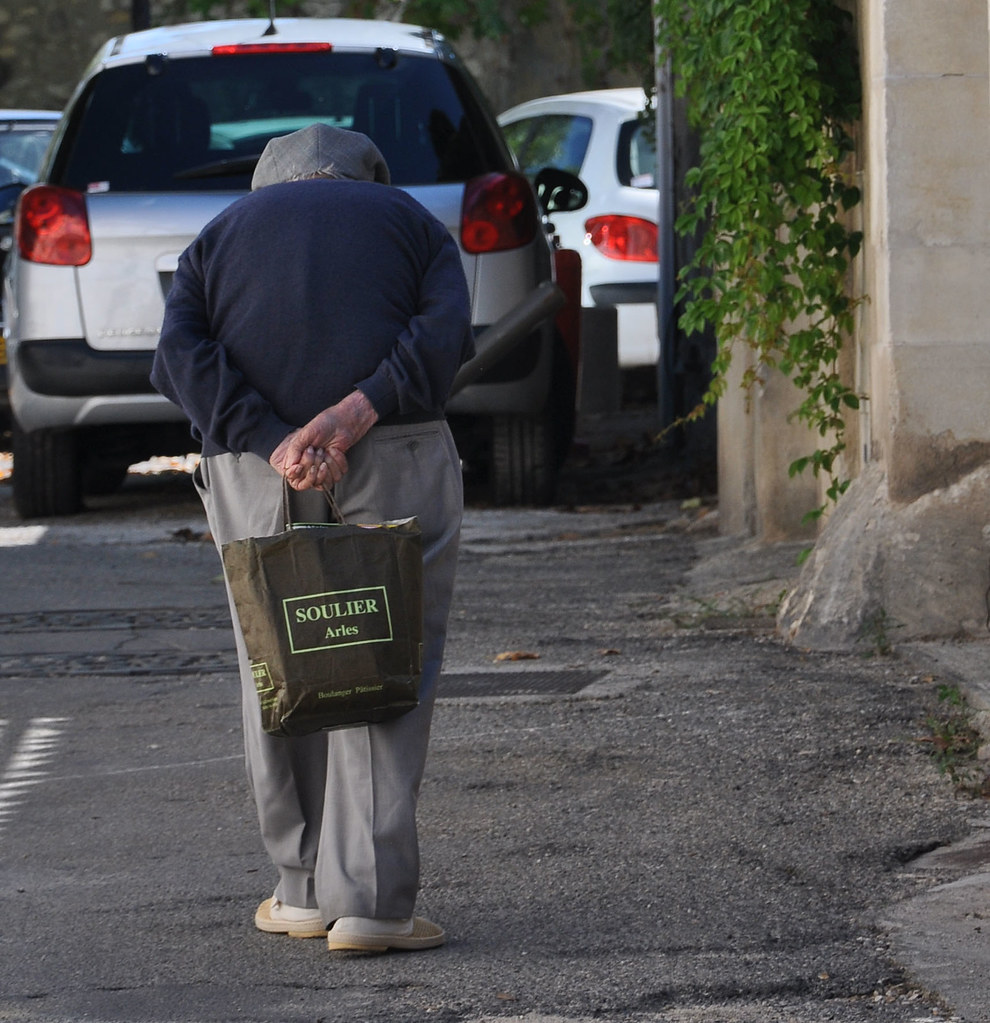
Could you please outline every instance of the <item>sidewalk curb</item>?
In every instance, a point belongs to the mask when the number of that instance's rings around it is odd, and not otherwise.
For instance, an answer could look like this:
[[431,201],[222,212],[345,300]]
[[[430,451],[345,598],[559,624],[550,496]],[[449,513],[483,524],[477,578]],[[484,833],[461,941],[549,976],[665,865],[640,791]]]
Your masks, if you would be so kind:
[[[914,870],[961,870],[963,875],[887,909],[880,922],[890,933],[895,957],[926,988],[937,993],[962,1019],[972,1023],[987,1021],[990,1001],[990,807],[974,802],[973,833],[958,842],[934,850],[911,863]],[[957,685],[975,712],[974,722],[986,738],[990,738],[990,640],[961,642],[945,641],[914,642],[897,646],[900,654],[920,669]]]

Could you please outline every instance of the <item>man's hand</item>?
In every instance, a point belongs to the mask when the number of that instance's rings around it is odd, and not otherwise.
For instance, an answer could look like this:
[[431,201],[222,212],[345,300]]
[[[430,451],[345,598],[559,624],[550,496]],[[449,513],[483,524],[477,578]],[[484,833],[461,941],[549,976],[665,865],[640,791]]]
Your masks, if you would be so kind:
[[345,452],[362,438],[379,417],[363,392],[355,391],[336,405],[321,412],[308,423],[287,436],[270,456],[270,464],[281,474],[293,488],[300,491],[334,484],[342,478],[348,468]]

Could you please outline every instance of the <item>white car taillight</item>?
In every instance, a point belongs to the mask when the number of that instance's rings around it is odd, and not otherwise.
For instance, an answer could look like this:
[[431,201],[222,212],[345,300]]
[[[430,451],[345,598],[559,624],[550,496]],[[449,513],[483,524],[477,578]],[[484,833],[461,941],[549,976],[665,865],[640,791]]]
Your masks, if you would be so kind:
[[71,266],[80,266],[89,262],[92,254],[91,238],[84,195],[76,191],[49,185],[35,185],[23,192],[18,203],[15,225],[15,233],[19,254],[26,260],[37,263]]
[[461,221],[461,244],[468,253],[477,254],[515,249],[530,243],[536,235],[538,220],[535,198],[526,177],[515,173],[491,173],[472,179],[465,184]]
[[658,262],[658,230],[656,224],[646,219],[621,215],[606,215],[590,218],[586,223],[587,241],[605,256],[611,259],[642,262]]

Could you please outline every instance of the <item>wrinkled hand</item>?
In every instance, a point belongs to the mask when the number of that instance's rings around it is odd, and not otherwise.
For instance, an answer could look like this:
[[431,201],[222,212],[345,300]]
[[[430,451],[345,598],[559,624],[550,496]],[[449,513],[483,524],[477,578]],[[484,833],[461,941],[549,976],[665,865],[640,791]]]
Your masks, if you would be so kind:
[[321,412],[305,425],[287,436],[269,457],[270,464],[286,479],[290,486],[299,491],[333,485],[338,482],[348,470],[346,451],[360,440],[377,419],[377,414],[367,397],[361,391],[355,391],[336,405]]
[[325,486],[333,486],[347,471],[347,459],[339,448],[325,449],[321,447],[306,446],[301,453],[297,453],[300,430],[287,436],[270,457],[270,464],[281,474],[294,489],[302,490]]

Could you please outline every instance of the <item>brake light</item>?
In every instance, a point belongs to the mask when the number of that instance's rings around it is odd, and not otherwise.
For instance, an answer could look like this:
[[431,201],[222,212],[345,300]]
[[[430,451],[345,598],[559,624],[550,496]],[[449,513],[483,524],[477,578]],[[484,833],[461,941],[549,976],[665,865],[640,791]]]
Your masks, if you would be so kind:
[[535,200],[531,186],[524,176],[514,173],[490,173],[470,180],[465,186],[461,220],[461,243],[466,252],[476,254],[508,250],[521,247],[530,243],[536,235],[538,220]]
[[646,219],[620,215],[607,215],[588,219],[585,225],[588,241],[605,256],[612,259],[642,262],[658,262],[658,230],[656,224]]
[[265,53],[285,53],[326,52],[332,50],[332,45],[328,42],[308,42],[292,43],[272,42],[228,44],[213,46],[211,53],[216,56],[239,55]]
[[50,185],[34,185],[23,192],[18,203],[15,226],[18,249],[23,259],[37,263],[71,266],[85,265],[90,259],[92,252],[91,237],[84,195],[75,191]]

